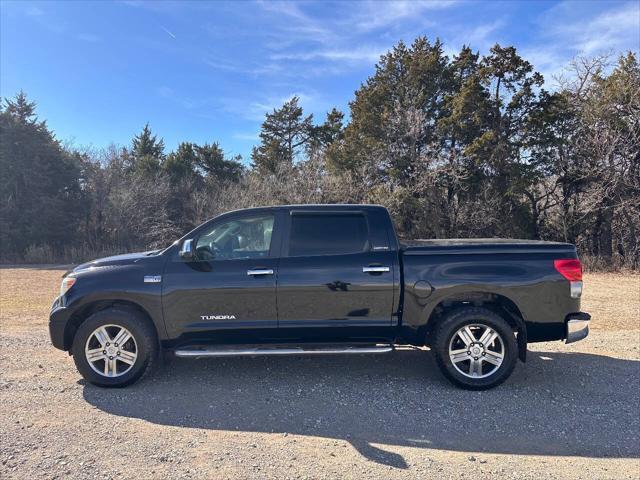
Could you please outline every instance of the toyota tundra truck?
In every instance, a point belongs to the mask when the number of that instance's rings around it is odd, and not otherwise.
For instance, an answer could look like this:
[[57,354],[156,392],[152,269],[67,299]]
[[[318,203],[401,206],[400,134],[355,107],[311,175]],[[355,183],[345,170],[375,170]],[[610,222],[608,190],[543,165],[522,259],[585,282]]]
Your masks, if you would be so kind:
[[528,343],[546,341],[574,342],[587,337],[590,315],[581,311],[582,269],[574,245],[556,242],[498,239],[399,240],[387,209],[376,205],[297,205],[245,209],[226,213],[209,220],[163,250],[107,257],[77,266],[63,276],[60,294],[51,307],[49,329],[54,347],[70,352],[81,375],[90,383],[104,387],[122,387],[137,381],[168,355],[190,358],[277,355],[372,354],[391,352],[398,346],[429,347],[443,376],[459,387],[479,390],[493,387],[508,379],[518,360],[525,361]]

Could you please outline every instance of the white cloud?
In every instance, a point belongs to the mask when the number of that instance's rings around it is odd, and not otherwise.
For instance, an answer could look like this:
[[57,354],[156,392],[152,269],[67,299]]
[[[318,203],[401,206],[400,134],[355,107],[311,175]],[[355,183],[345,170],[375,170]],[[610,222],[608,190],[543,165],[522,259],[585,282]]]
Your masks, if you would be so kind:
[[193,110],[208,107],[212,102],[206,98],[200,98],[196,100],[180,94],[170,87],[165,85],[163,85],[155,88],[156,95],[186,110]]
[[251,103],[250,108],[252,111],[262,113],[261,117],[263,117],[265,113],[269,113],[276,109],[281,107],[285,103],[289,101],[294,97],[298,97],[299,103],[306,110],[314,103],[315,99],[313,94],[310,94],[298,92],[283,96],[272,96],[264,100]]
[[207,56],[204,59],[204,63],[213,69],[225,72],[246,75],[254,77],[272,75],[277,75],[282,76],[291,73],[289,69],[284,65],[276,61],[262,62],[244,62],[240,59],[237,63],[217,57]]
[[258,142],[259,140],[259,133],[251,133],[237,132],[232,134],[232,138],[239,140],[250,142]]
[[76,34],[76,38],[79,40],[91,43],[95,43],[100,41],[102,39],[96,35],[88,33],[78,33],[80,34]]
[[[265,57],[271,62],[267,72],[277,72],[281,75],[287,75],[287,71],[295,70],[295,76],[309,78],[316,76],[341,74],[365,64],[372,66],[405,35],[413,39],[415,30],[424,31],[425,26],[433,24],[425,12],[444,9],[458,2],[458,0],[417,0],[377,1],[372,0],[365,2],[338,2],[330,4],[332,15],[328,18],[315,17],[312,13],[320,3],[258,1],[257,5],[270,16],[268,37],[261,46],[272,52]],[[307,62],[304,69],[288,69],[290,62]],[[483,34],[477,31],[476,36]]]
[[[172,1],[161,1],[139,0],[120,0],[121,3],[129,7],[137,8],[157,13],[175,13],[175,11],[183,8],[192,7],[188,2]],[[206,5],[206,2],[197,2],[205,5]]]
[[220,100],[222,109],[249,121],[260,122],[264,121],[265,113],[271,113],[274,109],[279,108],[286,102],[296,95],[299,99],[299,103],[303,108],[305,114],[324,109],[325,106],[321,98],[314,92],[295,92],[284,95],[267,95],[253,99],[243,98],[234,98],[226,97]]
[[327,27],[327,23],[317,20],[303,12],[299,4],[291,1],[257,1],[258,5],[265,11],[271,14],[281,21],[277,24],[273,26],[285,33],[284,37],[277,35],[273,42],[273,45],[280,43],[286,47],[298,40],[312,41],[322,43],[330,43],[336,39],[336,32]]
[[304,52],[290,53],[280,53],[271,55],[270,58],[274,60],[293,60],[306,61],[318,59],[322,59],[332,61],[361,62],[374,63],[378,61],[381,55],[385,53],[390,48],[386,47],[357,47],[359,48],[337,49],[328,49],[308,50]]
[[306,22],[309,21],[309,17],[302,12],[297,3],[289,1],[269,1],[259,0],[257,3],[265,10],[293,18],[297,20]]
[[554,87],[554,78],[564,73],[571,59],[577,56],[591,57],[604,54],[618,54],[628,50],[638,51],[640,47],[640,3],[634,2],[610,4],[611,8],[589,17],[582,9],[583,3],[566,1],[542,15],[538,23],[539,35],[530,40],[530,46],[523,48],[521,52],[525,59],[529,60],[544,76],[548,87]]
[[[619,50],[624,49],[635,43],[636,50],[640,45],[640,2],[630,2],[619,7],[606,11],[591,19],[583,19],[576,15],[573,22],[566,18],[559,18],[551,24],[548,33],[552,36],[564,41],[579,54],[589,56],[612,50]],[[567,4],[577,6],[576,4]]]
[[496,38],[496,32],[506,24],[505,20],[499,19],[489,23],[479,25],[471,29],[469,33],[465,35],[466,43],[475,49],[485,50],[497,43]]
[[40,8],[36,6],[31,6],[26,10],[25,14],[29,16],[36,17],[42,16],[44,15],[44,11]]
[[164,98],[173,98],[174,94],[174,90],[167,86],[163,86],[156,87],[156,93],[160,96]]
[[447,36],[442,28],[439,32],[444,38],[444,52],[450,59],[459,54],[462,46],[465,45],[469,47],[475,52],[479,52],[486,55],[496,43],[503,43],[498,32],[508,24],[507,19],[503,17],[487,23],[483,23],[473,26],[456,25],[453,29],[455,30],[455,34]]
[[458,2],[455,0],[432,0],[428,1],[412,0],[401,0],[386,2],[374,1],[370,0],[362,4],[357,4],[361,12],[356,17],[354,25],[360,30],[367,31],[396,25],[398,21],[409,19],[415,19],[420,16],[426,11],[447,8]]
[[554,79],[562,74],[572,56],[571,54],[564,54],[547,46],[535,46],[521,49],[519,52],[522,57],[533,65],[534,69],[543,74],[545,81],[545,88],[549,88],[554,86]]
[[74,28],[66,21],[61,19],[55,12],[49,12],[48,14],[40,7],[32,5],[24,11],[24,14],[29,17],[34,22],[47,30],[60,35],[67,35],[72,38],[85,42],[94,43],[99,42],[102,38],[92,33],[80,32],[76,32]]

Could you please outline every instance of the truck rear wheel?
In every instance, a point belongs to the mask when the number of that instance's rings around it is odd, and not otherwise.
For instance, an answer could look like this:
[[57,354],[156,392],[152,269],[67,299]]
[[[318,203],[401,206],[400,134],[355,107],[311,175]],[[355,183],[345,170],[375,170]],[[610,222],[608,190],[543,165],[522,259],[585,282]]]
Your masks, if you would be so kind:
[[516,338],[510,325],[498,314],[485,308],[469,307],[454,311],[445,318],[437,329],[433,348],[438,366],[446,378],[456,385],[466,389],[479,390],[492,388],[504,382],[511,374],[517,361],[518,353]]
[[134,311],[116,308],[111,308],[94,313],[80,325],[73,341],[72,352],[77,369],[88,382],[101,387],[122,387],[132,384],[146,374],[155,364],[158,352],[158,343],[155,329],[145,317]]

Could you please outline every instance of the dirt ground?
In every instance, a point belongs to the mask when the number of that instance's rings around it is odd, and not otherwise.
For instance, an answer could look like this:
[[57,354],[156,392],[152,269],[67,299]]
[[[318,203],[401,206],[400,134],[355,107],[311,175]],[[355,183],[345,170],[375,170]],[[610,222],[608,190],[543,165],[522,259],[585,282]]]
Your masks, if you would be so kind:
[[1,479],[72,478],[383,478],[466,478],[573,479],[640,478],[640,276],[613,274],[586,274],[583,309],[593,314],[592,333],[586,340],[568,346],[560,342],[533,344],[527,364],[519,363],[512,377],[499,388],[484,392],[468,392],[454,388],[441,378],[428,351],[405,350],[382,356],[287,357],[192,360],[176,359],[140,383],[123,390],[103,390],[85,383],[76,371],[70,356],[50,346],[47,328],[48,309],[58,289],[62,270],[49,267],[0,268],[0,475]]

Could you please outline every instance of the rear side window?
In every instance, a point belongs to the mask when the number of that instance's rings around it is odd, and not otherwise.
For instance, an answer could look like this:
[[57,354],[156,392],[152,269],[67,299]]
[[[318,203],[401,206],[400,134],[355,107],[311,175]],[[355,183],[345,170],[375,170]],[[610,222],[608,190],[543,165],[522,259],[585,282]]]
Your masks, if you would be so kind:
[[291,229],[289,247],[289,256],[333,255],[363,252],[368,248],[368,231],[366,219],[363,214],[294,214],[291,218]]

